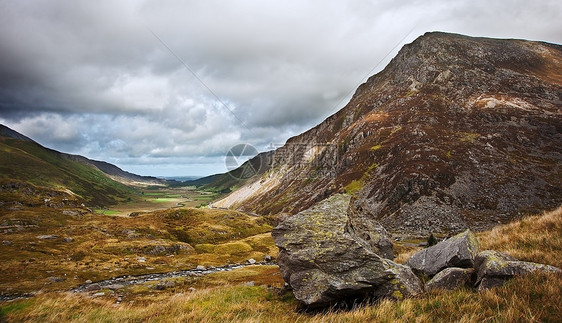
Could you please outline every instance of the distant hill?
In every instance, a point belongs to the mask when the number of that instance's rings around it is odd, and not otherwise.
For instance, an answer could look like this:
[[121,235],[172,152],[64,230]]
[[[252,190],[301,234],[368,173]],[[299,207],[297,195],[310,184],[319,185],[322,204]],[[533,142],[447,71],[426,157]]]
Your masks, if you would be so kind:
[[74,155],[62,153],[64,157],[84,164],[90,165],[95,167],[109,176],[113,179],[121,183],[128,185],[136,186],[159,185],[164,185],[166,182],[166,180],[150,176],[144,176],[138,175],[125,171],[114,165],[103,161],[98,161],[89,159],[85,157],[78,155]]
[[195,186],[206,190],[225,193],[230,192],[243,185],[250,180],[257,178],[264,174],[270,167],[271,156],[273,155],[273,151],[261,153],[245,162],[239,167],[231,171],[225,173],[212,175],[189,181],[182,183],[185,185]]
[[508,222],[525,214],[554,208],[562,203],[562,46],[543,42],[481,38],[435,32],[425,34],[410,44],[405,45],[385,69],[360,86],[346,106],[317,126],[291,139],[274,153],[272,167],[261,176],[255,176],[224,199],[214,202],[213,206],[235,208],[262,214],[297,213],[338,192],[353,194],[352,208],[378,221],[391,231],[426,233],[458,231],[464,228],[486,229],[500,222]]
[[138,184],[142,183],[146,185],[153,184],[163,184],[162,180],[150,177],[144,177],[126,172],[114,165],[104,162],[90,160],[82,156],[66,154],[44,147],[27,137],[5,126],[0,125],[0,178],[4,181],[21,181],[51,188],[68,189],[81,197],[90,204],[106,205],[130,198],[134,193],[134,189],[122,183]]

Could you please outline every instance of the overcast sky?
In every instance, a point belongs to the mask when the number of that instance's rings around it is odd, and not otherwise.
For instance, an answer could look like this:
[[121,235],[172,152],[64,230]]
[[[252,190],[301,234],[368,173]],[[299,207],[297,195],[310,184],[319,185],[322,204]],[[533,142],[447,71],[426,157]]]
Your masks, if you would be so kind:
[[211,1],[42,1],[0,0],[0,122],[50,148],[113,163],[126,170],[143,175],[205,175],[226,171],[224,157],[230,147],[247,142],[262,151],[314,126],[344,106],[352,92],[370,74],[380,71],[404,44],[429,31],[445,31],[477,36],[530,39],[562,43],[562,1],[500,1],[486,0],[440,1],[434,0],[412,1],[241,1],[237,0]]

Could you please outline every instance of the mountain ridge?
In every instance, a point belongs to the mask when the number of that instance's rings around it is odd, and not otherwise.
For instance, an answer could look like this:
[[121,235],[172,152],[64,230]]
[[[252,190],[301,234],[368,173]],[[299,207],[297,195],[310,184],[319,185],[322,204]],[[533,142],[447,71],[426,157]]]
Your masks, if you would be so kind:
[[32,139],[4,125],[0,124],[0,137],[5,137],[32,142],[63,157],[77,162],[95,167],[113,179],[124,184],[130,184],[159,185],[163,184],[164,181],[155,177],[138,175],[123,170],[117,166],[107,162],[90,159],[80,155],[65,153],[40,145]]

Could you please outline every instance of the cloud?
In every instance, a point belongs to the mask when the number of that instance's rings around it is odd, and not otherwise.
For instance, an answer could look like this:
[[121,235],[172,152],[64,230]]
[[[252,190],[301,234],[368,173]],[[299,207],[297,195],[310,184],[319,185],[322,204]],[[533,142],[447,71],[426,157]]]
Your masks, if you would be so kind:
[[410,1],[406,2],[384,1],[229,1],[96,1],[14,1],[0,3],[0,122],[9,126],[52,148],[112,162],[143,174],[160,175],[204,175],[214,168],[218,171],[229,148],[240,143],[249,143],[264,151],[270,143],[279,144],[317,124],[343,106],[369,71],[378,72],[393,57],[403,43],[410,42],[425,31],[440,30],[482,36],[534,39],[560,43],[562,39],[562,5],[557,1]]

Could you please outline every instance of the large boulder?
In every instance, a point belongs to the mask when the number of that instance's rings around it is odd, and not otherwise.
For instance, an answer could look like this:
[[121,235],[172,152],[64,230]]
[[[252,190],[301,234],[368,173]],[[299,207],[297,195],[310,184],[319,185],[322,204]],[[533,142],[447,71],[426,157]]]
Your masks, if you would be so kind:
[[388,233],[381,224],[374,220],[374,215],[363,210],[361,206],[357,206],[351,201],[347,211],[348,218],[347,223],[347,230],[354,235],[356,239],[360,239],[362,243],[368,245],[371,250],[384,258],[394,260],[393,245]]
[[446,268],[450,267],[469,268],[473,267],[475,255],[479,252],[479,242],[470,230],[468,230],[428,248],[421,250],[410,257],[405,264],[413,269],[416,273],[431,277]]
[[474,269],[470,268],[461,268],[451,267],[443,270],[436,274],[431,280],[426,283],[425,287],[426,291],[429,291],[437,289],[448,290],[452,290],[459,287],[468,287],[472,285],[473,279]]
[[299,213],[287,219],[274,228],[272,234],[276,244],[280,251],[277,261],[284,279],[292,288],[296,298],[305,305],[311,307],[325,306],[336,302],[359,298],[369,298],[390,297],[398,299],[423,293],[423,286],[421,282],[407,266],[399,265],[379,254],[390,241],[385,231],[373,232],[377,239],[368,240],[384,241],[382,249],[372,243],[368,243],[364,237],[358,237],[351,227],[347,213],[350,196],[337,194],[319,203],[312,208]]
[[475,259],[475,268],[477,272],[476,286],[481,290],[503,285],[508,280],[516,276],[529,274],[536,271],[555,272],[562,272],[562,270],[556,267],[548,265],[535,263],[531,262],[519,261],[508,255],[497,251],[487,250],[479,253]]

